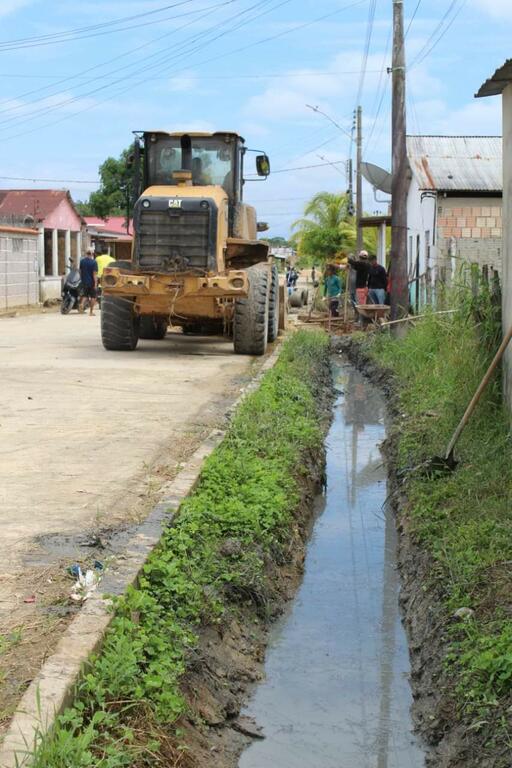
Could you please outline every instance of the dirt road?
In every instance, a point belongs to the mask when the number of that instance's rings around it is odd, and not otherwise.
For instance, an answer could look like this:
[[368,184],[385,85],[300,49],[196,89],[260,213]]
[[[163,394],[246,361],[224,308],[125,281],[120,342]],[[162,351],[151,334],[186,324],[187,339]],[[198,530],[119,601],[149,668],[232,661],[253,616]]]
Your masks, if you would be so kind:
[[53,313],[0,320],[2,335],[0,345],[2,404],[0,423],[0,635],[21,624],[33,623],[33,616],[61,594],[63,563],[79,559],[79,538],[105,528],[121,526],[140,518],[156,499],[161,484],[172,477],[178,465],[217,422],[250,375],[253,359],[232,355],[232,344],[217,337],[189,337],[171,332],[164,341],[141,341],[136,353],[106,352],[100,343],[99,318],[73,314],[65,317]]

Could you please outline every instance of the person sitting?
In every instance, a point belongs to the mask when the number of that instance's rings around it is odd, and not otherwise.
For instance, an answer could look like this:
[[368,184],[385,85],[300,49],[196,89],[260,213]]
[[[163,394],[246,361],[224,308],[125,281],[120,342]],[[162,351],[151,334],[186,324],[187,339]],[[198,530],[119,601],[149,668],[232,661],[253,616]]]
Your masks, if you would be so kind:
[[211,179],[205,174],[202,159],[199,157],[194,157],[192,160],[192,181],[193,185],[203,186],[211,184]]

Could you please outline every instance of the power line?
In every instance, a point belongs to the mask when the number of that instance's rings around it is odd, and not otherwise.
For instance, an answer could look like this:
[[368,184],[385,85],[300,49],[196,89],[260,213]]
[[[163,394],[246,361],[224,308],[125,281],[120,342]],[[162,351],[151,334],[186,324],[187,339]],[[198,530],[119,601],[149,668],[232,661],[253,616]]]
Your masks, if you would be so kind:
[[[345,164],[346,160],[340,161],[333,161],[324,163],[308,165],[291,168],[286,168],[272,171],[272,174],[283,173],[322,167],[337,165],[341,164]],[[246,174],[247,177],[253,177],[259,175],[254,173]]]
[[[201,61],[198,65],[206,64],[237,53],[243,52],[249,49],[308,27],[353,7],[360,5],[367,0],[356,0],[332,12],[318,17],[310,21],[300,24],[276,34],[261,39],[252,43],[246,45]],[[5,137],[3,141],[11,140],[59,123],[77,116],[110,100],[110,98],[106,98],[98,101],[96,104],[87,106],[83,109],[50,122],[36,128],[34,128]],[[118,96],[128,91],[133,91],[134,87],[145,83],[147,78],[130,83],[126,88],[117,91],[116,95]],[[284,2],[275,7],[274,10],[281,5],[291,0],[284,0]],[[177,74],[185,68],[173,72]],[[110,83],[110,87],[118,83]],[[211,39],[207,44],[213,42]],[[152,68],[158,65],[152,65]],[[194,50],[188,53],[195,52]]]
[[[232,75],[218,74],[214,74],[205,76],[193,75],[199,80],[227,80],[250,79],[292,78],[317,77],[347,75],[359,74],[359,70],[347,70],[313,71],[305,70],[291,72],[287,71],[252,74],[236,74]],[[21,79],[41,79],[60,78],[62,75],[52,74],[40,75],[34,74],[0,73],[0,77],[4,78]],[[235,2],[235,0],[228,0],[217,4],[211,7],[216,8]],[[381,71],[377,69],[375,70],[367,70],[367,74],[376,74]],[[166,76],[153,77],[154,80],[167,80]],[[79,74],[68,77],[67,79],[78,79],[82,76]],[[145,47],[152,44],[156,40],[153,40],[140,47]],[[133,50],[131,50],[123,55],[133,54]],[[95,67],[103,66],[104,63]],[[189,15],[188,13],[181,16]]]
[[97,25],[31,38],[21,39],[17,41],[8,41],[0,42],[0,52],[21,50],[27,48],[38,47],[76,41],[93,37],[102,36],[161,23],[175,17],[166,17],[148,22],[144,22],[113,29],[113,25],[119,24],[125,21],[138,19],[176,7],[196,2],[196,0],[181,0],[179,2],[166,6],[160,9],[147,12],[116,21],[102,23]]
[[[365,152],[368,149],[377,124],[384,100],[389,84],[389,80],[386,80],[383,84],[383,79],[391,38],[391,27],[388,33],[388,35],[380,74],[374,107],[377,103],[377,107],[374,119],[372,125],[365,143]],[[404,36],[404,44],[421,5],[422,0],[418,0],[408,24]]]
[[[165,55],[153,63],[137,69],[138,64],[129,64],[112,71],[111,74],[135,67],[138,73],[151,70],[167,62],[180,58],[183,52],[193,53],[203,48],[223,36],[253,21],[263,15],[291,1],[292,0],[283,0],[276,6],[252,17],[202,43],[189,51],[184,50],[189,42],[194,44],[211,32],[259,7],[269,4],[274,0],[259,0],[255,4],[227,19],[215,24],[206,30],[195,34],[175,48],[170,56],[164,48],[148,58],[154,58],[164,51]],[[62,107],[68,106],[86,97],[91,96],[101,91],[112,87],[126,80],[127,74],[123,76],[79,95],[49,106],[45,106],[19,116],[14,116],[0,121],[0,125],[11,123],[18,126],[30,120],[35,116],[42,116],[56,111]],[[131,90],[134,85],[143,83],[145,79],[132,84],[124,90]],[[105,75],[89,80],[91,83],[102,79]],[[212,12],[211,8],[200,19]],[[45,100],[39,99],[32,103]]]
[[[466,4],[467,0],[462,0],[461,4],[457,10],[456,6],[459,0],[451,0],[451,1],[445,13],[421,49],[410,64],[409,70],[423,62],[446,34]],[[446,23],[450,15],[455,8],[455,12],[450,20]]]
[[36,183],[42,182],[43,183],[62,183],[77,184],[96,185],[100,184],[99,179],[95,181],[89,180],[66,179],[44,178],[16,177],[8,176],[0,176],[0,179],[4,180],[17,181],[26,181]]
[[[64,77],[60,76],[58,80],[41,88],[36,88],[12,98],[3,100],[0,104],[7,104],[13,101],[19,101],[27,97],[69,82],[81,78],[87,74],[133,54],[165,38],[170,37],[178,32],[207,17],[214,10],[225,5],[230,5],[237,0],[223,0],[223,2],[175,16],[175,19],[181,18],[206,11],[203,15],[186,23],[151,40],[114,57],[82,70],[75,74]],[[29,104],[35,104],[53,95],[57,95],[62,91],[58,90],[21,105],[0,111],[4,112],[22,108]],[[133,61],[129,65],[111,71],[96,78],[85,78],[85,85],[106,76],[134,66]],[[168,49],[162,48],[149,56],[145,61],[154,58]]]
[[356,108],[361,102],[361,98],[364,86],[367,64],[370,50],[374,24],[377,0],[370,0],[365,44],[362,61],[356,101]]

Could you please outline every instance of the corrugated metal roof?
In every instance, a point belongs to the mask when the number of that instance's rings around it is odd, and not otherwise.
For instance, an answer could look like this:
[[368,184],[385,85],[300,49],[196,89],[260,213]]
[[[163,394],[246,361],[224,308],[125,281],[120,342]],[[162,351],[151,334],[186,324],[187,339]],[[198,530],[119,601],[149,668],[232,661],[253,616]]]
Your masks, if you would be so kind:
[[446,191],[502,192],[502,139],[498,136],[407,136],[407,151],[411,168],[418,181],[420,189]]
[[487,80],[483,84],[475,95],[477,98],[501,94],[505,87],[512,82],[512,59],[508,59],[501,67],[497,69],[493,75]]

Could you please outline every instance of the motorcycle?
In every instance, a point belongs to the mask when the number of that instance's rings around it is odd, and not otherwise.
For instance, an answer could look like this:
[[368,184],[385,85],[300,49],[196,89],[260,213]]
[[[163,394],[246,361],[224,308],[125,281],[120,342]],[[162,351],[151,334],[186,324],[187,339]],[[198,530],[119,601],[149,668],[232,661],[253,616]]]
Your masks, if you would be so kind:
[[64,281],[62,289],[61,304],[60,310],[62,314],[67,314],[74,308],[79,309],[80,301],[82,294],[82,288],[81,277],[79,269],[72,267],[66,277]]

